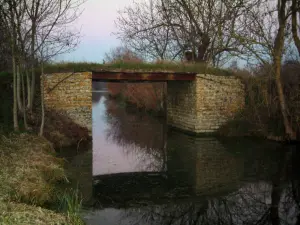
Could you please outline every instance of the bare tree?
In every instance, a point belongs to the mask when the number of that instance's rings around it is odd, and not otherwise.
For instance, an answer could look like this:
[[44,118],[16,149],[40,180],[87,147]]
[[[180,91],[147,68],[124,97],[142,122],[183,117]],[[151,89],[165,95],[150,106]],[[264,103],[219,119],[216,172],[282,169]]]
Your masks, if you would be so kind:
[[240,15],[244,1],[222,0],[205,1],[187,0],[154,0],[149,3],[136,3],[132,6],[119,13],[119,17],[116,22],[119,28],[118,37],[135,50],[142,53],[150,54],[154,57],[162,59],[178,59],[178,56],[183,57],[185,51],[190,50],[193,54],[193,60],[197,62],[212,62],[216,65],[226,53],[235,52],[239,52],[239,49],[234,38],[232,38],[233,31],[236,29],[237,19]]
[[109,52],[105,53],[105,56],[104,61],[110,63],[122,61],[125,62],[142,62],[143,60],[143,58],[139,55],[124,46],[118,46],[120,47],[111,48]]
[[177,53],[179,50],[175,43],[172,39],[171,30],[164,22],[163,14],[161,12],[161,5],[160,0],[152,0],[144,2],[134,2],[132,6],[127,7],[121,11],[119,11],[119,16],[117,19],[116,24],[118,28],[118,32],[116,34],[127,46],[129,48],[134,52],[141,53],[146,56],[147,59],[154,60],[167,60],[176,58],[178,55]]
[[[70,50],[74,49],[78,43],[78,31],[70,29],[69,26],[77,19],[80,14],[79,7],[84,1],[82,0],[32,0],[34,1],[23,0],[26,7],[25,9],[30,22],[31,39],[30,43],[31,85],[28,89],[30,93],[28,96],[28,108],[32,110],[35,92],[35,61],[37,51],[44,45],[51,45],[52,53],[52,57]],[[30,79],[28,77],[26,82],[30,83]],[[40,35],[41,32],[44,35]]]
[[44,71],[44,63],[42,60],[41,65],[41,112],[42,110],[41,115],[41,122],[39,134],[41,136],[43,136],[44,132],[45,120],[45,113],[44,96],[44,74],[45,76]]
[[[27,123],[27,118],[25,106],[27,101],[27,109],[32,112],[36,87],[38,85],[35,81],[36,76],[35,72],[38,67],[38,61],[44,62],[59,54],[73,50],[78,44],[80,34],[78,30],[74,30],[69,26],[77,19],[80,14],[79,7],[85,0],[23,0],[19,1],[15,0],[0,0],[0,11],[2,26],[9,31],[8,39],[10,42],[10,46],[12,58],[13,84],[14,94],[14,105],[13,109],[14,121],[14,128],[18,131],[18,110],[23,113],[25,128]],[[40,55],[39,50],[45,48],[47,45],[47,54],[43,56],[43,60],[39,60]],[[24,77],[24,76],[26,76],[26,83]]]
[[[296,139],[296,133],[293,129],[283,85],[281,72],[282,68],[283,57],[287,50],[291,45],[293,39],[289,32],[290,30],[289,21],[291,17],[291,8],[288,0],[276,0],[276,2],[272,2],[264,0],[256,1],[256,6],[247,9],[240,18],[238,22],[242,25],[238,31],[237,29],[235,37],[243,47],[244,56],[254,59],[254,63],[268,64],[272,65],[270,73],[275,82],[278,96],[280,109],[287,138],[292,140]],[[296,21],[294,21],[295,26]],[[296,38],[294,34],[294,39]]]

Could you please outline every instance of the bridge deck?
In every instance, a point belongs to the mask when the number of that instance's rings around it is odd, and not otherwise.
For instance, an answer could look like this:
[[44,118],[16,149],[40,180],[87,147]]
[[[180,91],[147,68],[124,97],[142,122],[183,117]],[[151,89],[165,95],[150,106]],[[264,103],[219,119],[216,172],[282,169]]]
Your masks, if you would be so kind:
[[191,81],[195,80],[196,76],[196,73],[173,72],[128,72],[106,71],[93,71],[92,74],[92,79],[95,81],[119,82],[126,81],[149,81],[153,82],[158,81]]

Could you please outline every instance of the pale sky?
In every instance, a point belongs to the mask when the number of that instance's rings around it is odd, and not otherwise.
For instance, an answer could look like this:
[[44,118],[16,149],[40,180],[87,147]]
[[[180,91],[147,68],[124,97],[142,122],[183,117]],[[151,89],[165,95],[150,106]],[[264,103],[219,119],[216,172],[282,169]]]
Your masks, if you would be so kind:
[[79,45],[76,51],[66,54],[59,56],[57,60],[70,61],[102,62],[103,58],[105,52],[109,51],[110,48],[118,46],[120,43],[112,33],[116,31],[114,21],[117,17],[117,11],[124,8],[126,6],[132,4],[133,0],[87,0],[82,7],[84,11],[76,23],[76,27],[81,28],[81,35],[83,36]]

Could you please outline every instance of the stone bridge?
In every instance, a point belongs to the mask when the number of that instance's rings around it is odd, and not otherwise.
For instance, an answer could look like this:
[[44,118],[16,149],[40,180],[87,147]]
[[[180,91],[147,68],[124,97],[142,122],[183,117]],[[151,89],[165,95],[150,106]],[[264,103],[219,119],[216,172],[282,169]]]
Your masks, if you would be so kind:
[[92,81],[113,82],[167,82],[167,119],[170,126],[184,131],[196,134],[205,133],[213,133],[217,131],[219,127],[223,125],[231,119],[244,107],[245,96],[244,87],[241,81],[234,76],[222,76],[206,74],[167,72],[126,72],[104,71],[96,71],[92,72],[66,73],[44,74],[44,88],[45,104],[46,108],[63,111],[77,123],[80,125],[87,127],[91,130],[92,124],[91,114],[92,112]]

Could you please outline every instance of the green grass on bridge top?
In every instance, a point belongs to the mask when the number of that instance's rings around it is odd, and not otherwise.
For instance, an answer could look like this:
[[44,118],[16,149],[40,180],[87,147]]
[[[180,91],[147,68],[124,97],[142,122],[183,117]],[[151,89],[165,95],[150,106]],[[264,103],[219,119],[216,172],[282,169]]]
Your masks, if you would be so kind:
[[204,64],[194,64],[172,63],[146,63],[120,62],[109,64],[92,63],[84,62],[64,62],[60,63],[53,63],[45,65],[45,70],[44,68],[45,73],[53,73],[74,72],[78,72],[97,71],[104,70],[113,71],[148,72],[190,72],[202,74],[204,73],[218,75],[233,75],[233,73],[227,70],[218,68],[208,67]]

